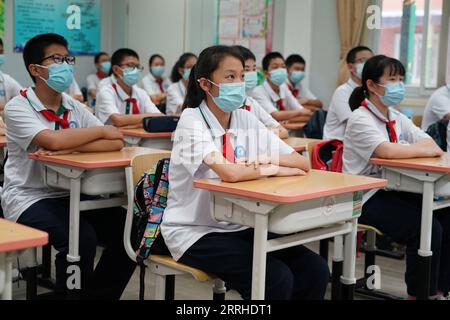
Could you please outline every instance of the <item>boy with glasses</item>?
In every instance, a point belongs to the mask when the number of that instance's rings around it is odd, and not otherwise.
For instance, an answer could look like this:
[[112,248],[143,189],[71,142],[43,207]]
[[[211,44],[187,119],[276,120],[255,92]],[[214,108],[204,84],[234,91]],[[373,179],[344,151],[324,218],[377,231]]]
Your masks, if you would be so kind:
[[[43,163],[29,159],[28,153],[57,155],[75,152],[92,152],[115,151],[123,148],[123,136],[115,127],[105,126],[88,111],[84,105],[64,93],[73,81],[73,67],[76,58],[69,55],[67,42],[62,36],[55,34],[41,34],[29,40],[24,49],[23,56],[26,68],[34,83],[34,87],[23,89],[18,96],[11,100],[5,107],[5,120],[7,127],[8,151],[9,155],[4,172],[4,188],[2,194],[2,206],[7,219],[45,231],[49,234],[49,242],[57,251],[55,264],[56,268],[56,297],[64,297],[66,291],[67,263],[66,258],[69,240],[69,192],[50,187],[45,183]],[[125,218],[124,209],[119,207],[81,213],[79,239],[81,282],[82,296],[88,298],[119,299],[135,268],[135,264],[129,259],[123,246],[122,235]],[[97,242],[101,242],[105,248],[94,273],[94,260],[96,253]]]

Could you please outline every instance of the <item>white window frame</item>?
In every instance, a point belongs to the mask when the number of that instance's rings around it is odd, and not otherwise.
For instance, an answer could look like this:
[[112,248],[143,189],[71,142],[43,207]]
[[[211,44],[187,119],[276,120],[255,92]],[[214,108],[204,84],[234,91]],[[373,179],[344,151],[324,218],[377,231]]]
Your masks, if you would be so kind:
[[[449,33],[450,25],[450,4],[445,0],[443,2],[443,14],[440,38],[440,47],[438,67],[439,72],[438,75],[437,88],[426,88],[425,84],[426,64],[427,59],[421,59],[421,82],[419,86],[407,86],[406,96],[410,99],[416,99],[427,98],[438,88],[443,85],[446,81],[450,81],[450,79],[445,79],[447,74],[450,74],[450,31]],[[428,42],[430,10],[431,0],[425,0],[424,22],[423,35],[422,33],[424,45],[422,47],[422,57],[426,57],[427,51],[426,43]],[[379,52],[380,39],[382,29],[374,30],[370,39],[375,52]],[[374,2],[382,8],[383,0],[377,0]]]

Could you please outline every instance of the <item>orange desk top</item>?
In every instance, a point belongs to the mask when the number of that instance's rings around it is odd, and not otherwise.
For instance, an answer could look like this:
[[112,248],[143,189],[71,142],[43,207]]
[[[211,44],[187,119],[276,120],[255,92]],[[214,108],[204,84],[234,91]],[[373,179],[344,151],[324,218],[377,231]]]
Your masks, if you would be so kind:
[[251,198],[257,200],[275,202],[273,203],[287,204],[346,193],[373,189],[387,187],[387,181],[380,179],[321,171],[312,170],[308,175],[301,177],[275,177],[237,183],[225,183],[215,179],[208,179],[195,181],[194,186],[198,188]]
[[408,169],[413,169],[427,171],[445,173],[450,173],[450,153],[445,153],[443,156],[434,158],[427,158],[405,159],[388,160],[384,159],[372,159],[370,163],[377,165],[389,167],[394,167]]
[[283,124],[283,127],[288,130],[299,130],[303,129],[306,125],[308,123],[304,123],[301,122],[297,123],[291,123]]
[[320,142],[321,140],[314,139],[302,138],[291,137],[287,139],[284,139],[283,141],[290,146],[297,152],[301,152],[305,151],[310,143]]
[[2,219],[0,219],[0,252],[8,252],[31,248],[36,247],[45,246],[48,242],[48,233],[41,231],[35,229]]
[[6,136],[0,136],[0,147],[5,147],[7,144]]
[[98,169],[103,168],[124,167],[129,166],[133,158],[138,155],[159,153],[162,152],[166,153],[170,151],[137,147],[130,147],[114,152],[84,153],[66,155],[52,156],[41,155],[37,156],[33,154],[29,154],[30,159],[52,164],[60,164],[82,169]]
[[121,132],[126,136],[136,137],[145,138],[171,138],[172,136],[172,132],[152,133],[148,132],[143,129],[120,129]]

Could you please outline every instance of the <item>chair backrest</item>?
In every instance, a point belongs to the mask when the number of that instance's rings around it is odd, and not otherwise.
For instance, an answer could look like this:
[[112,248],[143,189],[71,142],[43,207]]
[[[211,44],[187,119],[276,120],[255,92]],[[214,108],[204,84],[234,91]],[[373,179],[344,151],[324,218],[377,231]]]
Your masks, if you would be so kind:
[[133,184],[136,185],[139,181],[146,171],[150,170],[159,160],[163,158],[167,158],[171,156],[170,152],[165,153],[161,151],[161,153],[142,155],[137,156],[132,160],[131,165],[133,173]]
[[315,146],[319,143],[323,141],[321,140],[315,140],[317,141],[313,141],[309,143],[308,142],[307,149],[307,150],[309,157],[310,163],[311,161],[314,150]]
[[420,128],[422,124],[423,118],[423,116],[420,116],[416,115],[412,117],[412,121],[416,126]]

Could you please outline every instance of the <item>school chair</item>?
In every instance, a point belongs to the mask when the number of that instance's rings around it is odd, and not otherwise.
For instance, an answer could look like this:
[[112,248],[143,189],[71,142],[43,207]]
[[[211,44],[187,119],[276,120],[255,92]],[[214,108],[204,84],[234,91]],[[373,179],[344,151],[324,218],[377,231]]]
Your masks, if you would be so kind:
[[377,236],[383,236],[383,233],[375,227],[361,224],[358,224],[358,232],[362,232],[366,234],[367,241],[364,247],[365,254],[364,269],[364,276],[356,281],[355,293],[364,296],[377,299],[388,300],[402,300],[402,298],[371,288],[367,285],[371,280],[371,276],[373,276],[373,271],[369,268],[376,265],[376,259],[377,251],[376,240]]
[[[156,276],[155,287],[155,300],[174,300],[175,282],[175,276],[185,274],[190,275],[196,280],[202,282],[213,282],[213,300],[225,300],[225,296],[226,290],[224,282],[216,277],[199,270],[175,261],[171,256],[155,255],[151,255],[146,263],[149,270]],[[131,234],[133,216],[134,190],[135,186],[146,171],[150,170],[159,160],[166,157],[170,157],[170,153],[157,153],[159,154],[142,155],[135,157],[131,163],[131,167],[126,168],[126,180],[128,203],[127,210],[127,214],[124,232],[124,245],[128,255],[134,261],[136,261],[136,254],[132,247],[130,238]]]
[[420,116],[416,115],[412,117],[412,121],[416,126],[420,128],[422,124],[423,118],[423,116]]

